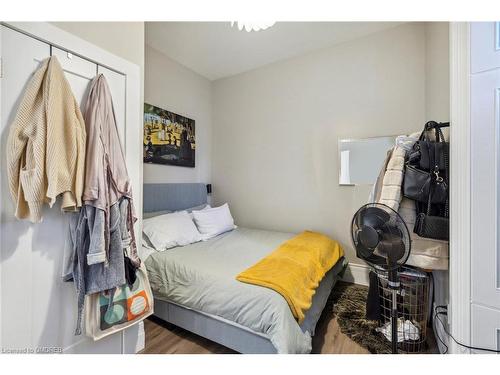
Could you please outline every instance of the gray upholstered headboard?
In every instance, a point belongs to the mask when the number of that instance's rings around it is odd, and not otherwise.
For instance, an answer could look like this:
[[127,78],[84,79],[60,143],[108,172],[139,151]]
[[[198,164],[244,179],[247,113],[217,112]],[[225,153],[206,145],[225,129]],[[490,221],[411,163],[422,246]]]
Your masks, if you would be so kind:
[[181,210],[207,203],[207,192],[206,185],[202,183],[154,183],[150,184],[144,184],[143,189],[143,212],[151,212],[168,210],[173,211]]

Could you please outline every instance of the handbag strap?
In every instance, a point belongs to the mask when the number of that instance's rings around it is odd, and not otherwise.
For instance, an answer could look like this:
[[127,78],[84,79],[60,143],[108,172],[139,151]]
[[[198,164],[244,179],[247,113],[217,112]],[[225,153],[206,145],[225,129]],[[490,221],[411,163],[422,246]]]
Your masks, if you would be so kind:
[[445,142],[445,140],[441,129],[444,127],[448,127],[450,126],[449,122],[442,123],[438,123],[435,121],[428,121],[425,125],[423,130],[420,135],[419,139],[420,141],[427,140],[429,141],[430,139],[426,137],[427,132],[430,131],[434,130],[436,142]]
[[[445,174],[444,178],[439,175],[439,169],[435,162],[439,159],[439,154],[437,148],[434,148],[434,153],[430,153],[429,157],[431,158],[429,165],[431,177],[431,183],[429,191],[429,195],[427,205],[427,211],[426,215],[430,215],[431,211],[431,207],[432,196],[434,192],[436,186],[438,182],[438,178],[441,178],[441,182],[449,183],[448,182],[449,156],[447,151],[444,149],[445,169]],[[447,197],[444,206],[439,206],[440,214],[447,218],[449,217],[449,197]]]
[[432,131],[432,129],[436,129],[436,127],[434,127],[438,124],[434,121],[428,121],[424,126],[424,128],[420,135],[419,140],[422,141],[427,140],[427,141],[431,140],[427,137],[427,132],[430,131]]
[[[436,162],[439,158],[437,147],[433,147],[434,152],[429,152],[429,173],[431,177],[430,184],[428,200],[427,205],[427,214],[429,217],[431,210],[431,206],[432,196],[434,192],[437,183],[437,179],[439,176],[439,168]],[[436,128],[436,136],[438,132]]]
[[426,216],[430,216],[431,210],[431,202],[432,192],[434,188],[434,184],[432,184],[430,188],[429,196],[427,206]]

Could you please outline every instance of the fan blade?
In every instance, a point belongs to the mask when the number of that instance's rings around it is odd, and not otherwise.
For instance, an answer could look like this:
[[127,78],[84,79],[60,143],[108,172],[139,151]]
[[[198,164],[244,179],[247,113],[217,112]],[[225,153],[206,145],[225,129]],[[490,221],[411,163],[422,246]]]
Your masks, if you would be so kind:
[[386,259],[385,257],[381,257],[381,256],[374,253],[376,249],[370,248],[372,249],[365,247],[359,240],[354,242],[356,250],[356,253],[357,257],[362,259],[372,264],[383,266],[387,264]]
[[378,245],[377,249],[379,253],[387,258],[390,264],[395,264],[404,257],[406,251],[406,247],[403,239],[399,236],[393,233],[388,233],[384,232],[381,237],[382,238]]
[[358,234],[358,238],[362,245],[370,249],[375,249],[377,246],[380,240],[380,236],[377,230],[370,226],[364,226],[359,230]]
[[366,226],[371,227],[377,230],[379,229],[390,220],[390,215],[385,211],[378,207],[367,207],[359,213],[359,217],[358,226],[361,227]]
[[359,232],[358,234],[358,238],[356,242],[355,240],[356,256],[362,259],[367,259],[371,257],[373,253],[374,249],[371,249],[364,246],[359,239]]

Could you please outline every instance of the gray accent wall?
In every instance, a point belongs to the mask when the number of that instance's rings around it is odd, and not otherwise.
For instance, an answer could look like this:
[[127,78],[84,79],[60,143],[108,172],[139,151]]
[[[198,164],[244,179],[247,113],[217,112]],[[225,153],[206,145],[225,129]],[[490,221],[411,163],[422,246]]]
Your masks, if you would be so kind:
[[207,192],[206,185],[201,183],[169,183],[167,184],[157,183],[143,185],[143,212],[172,211],[182,210],[202,205],[207,203]]

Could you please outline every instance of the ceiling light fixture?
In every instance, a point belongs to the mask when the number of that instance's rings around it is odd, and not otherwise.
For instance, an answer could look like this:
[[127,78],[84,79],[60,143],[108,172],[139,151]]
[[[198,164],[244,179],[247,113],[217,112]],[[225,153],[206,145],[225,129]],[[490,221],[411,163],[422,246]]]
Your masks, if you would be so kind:
[[277,22],[273,21],[262,21],[258,22],[240,21],[232,21],[231,23],[231,27],[234,27],[236,24],[238,28],[241,32],[244,28],[247,32],[264,30],[272,26]]

